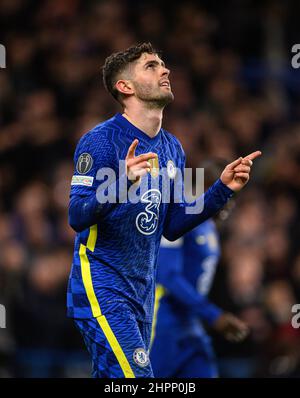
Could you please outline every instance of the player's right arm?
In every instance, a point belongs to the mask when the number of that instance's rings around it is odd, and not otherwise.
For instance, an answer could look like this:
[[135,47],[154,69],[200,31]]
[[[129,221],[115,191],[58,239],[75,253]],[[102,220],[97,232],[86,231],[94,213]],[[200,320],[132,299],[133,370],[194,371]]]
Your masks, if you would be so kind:
[[[71,186],[69,209],[69,223],[76,232],[80,232],[93,225],[99,221],[104,216],[118,203],[119,185],[119,180],[124,177],[126,181],[125,187],[129,184],[137,182],[140,178],[150,170],[150,164],[148,160],[158,155],[151,153],[141,154],[135,157],[135,150],[139,140],[134,140],[129,147],[125,160],[126,170],[123,176],[118,175],[119,169],[119,158],[111,139],[108,139],[105,134],[96,133],[90,132],[81,139],[76,149],[74,157],[75,169],[72,179]],[[105,180],[99,177],[99,170],[103,169],[112,170],[117,179],[112,182],[115,186],[115,190],[116,196],[114,201],[99,202],[99,196],[105,197],[104,193],[108,191],[108,185],[101,185]]]
[[149,160],[157,157],[157,154],[151,152],[135,156],[135,151],[137,147],[139,140],[135,139],[130,146],[128,150],[126,158],[125,157],[126,163],[126,172],[127,176],[131,183],[135,183],[140,182],[141,177],[142,177],[151,171],[151,165]]
[[97,173],[100,168],[106,167],[114,169],[117,157],[114,147],[104,135],[91,131],[82,137],[77,146],[74,156],[74,174],[72,178],[71,184],[69,208],[69,223],[76,232],[80,232],[96,223],[101,215],[105,214],[109,209],[109,205],[99,203],[97,199],[96,192],[100,183],[97,179]]

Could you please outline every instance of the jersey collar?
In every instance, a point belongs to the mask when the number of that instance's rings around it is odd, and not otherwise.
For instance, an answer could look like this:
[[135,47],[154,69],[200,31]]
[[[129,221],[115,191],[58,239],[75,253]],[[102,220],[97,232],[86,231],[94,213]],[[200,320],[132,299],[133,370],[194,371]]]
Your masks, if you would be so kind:
[[160,130],[156,136],[152,138],[150,137],[144,132],[138,128],[134,125],[120,113],[117,113],[115,116],[116,119],[123,128],[126,128],[133,132],[136,137],[142,139],[140,140],[146,141],[152,144],[155,144],[160,138],[161,133],[162,129],[160,129]]

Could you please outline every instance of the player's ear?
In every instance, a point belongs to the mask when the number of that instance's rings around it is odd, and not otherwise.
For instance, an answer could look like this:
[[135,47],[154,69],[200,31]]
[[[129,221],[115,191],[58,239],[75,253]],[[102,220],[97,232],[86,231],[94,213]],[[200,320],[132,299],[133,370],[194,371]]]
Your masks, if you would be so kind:
[[133,88],[133,87],[130,80],[127,80],[121,79],[117,81],[115,85],[116,89],[121,93],[125,95],[129,95],[134,93]]

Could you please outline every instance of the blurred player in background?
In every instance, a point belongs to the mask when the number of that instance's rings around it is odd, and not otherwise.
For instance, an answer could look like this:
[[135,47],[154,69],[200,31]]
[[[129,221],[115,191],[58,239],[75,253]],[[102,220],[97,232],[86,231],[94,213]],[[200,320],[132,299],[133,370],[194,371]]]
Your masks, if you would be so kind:
[[[174,199],[176,169],[184,175],[185,157],[181,144],[173,135],[161,128],[163,108],[173,100],[169,76],[170,72],[150,43],[145,43],[107,57],[103,70],[104,86],[122,106],[123,112],[98,125],[82,137],[75,151],[75,172],[72,178],[69,211],[69,223],[77,233],[75,243],[74,255],[67,296],[68,316],[74,318],[93,360],[93,377],[153,377],[148,351],[150,342],[154,302],[156,261],[162,234],[170,240],[175,240],[212,216],[224,206],[235,191],[241,190],[248,181],[253,159],[260,155],[258,151],[227,165],[220,177],[208,191],[193,203],[188,204],[184,201],[176,203]],[[145,188],[138,203],[127,201],[120,203],[120,195],[132,188],[138,190],[141,183]],[[165,176],[171,187],[171,201],[162,201],[162,176],[160,170],[166,172]],[[115,202],[99,200],[99,195],[103,197],[110,188],[115,189]],[[102,173],[103,169],[114,171],[116,180],[109,185]],[[203,207],[203,211],[196,214],[186,214],[186,207]],[[119,172],[120,160],[125,160],[125,172]],[[151,189],[153,180],[158,182],[157,189]]]
[[[241,341],[248,335],[248,328],[246,324],[230,313],[226,313],[207,299],[214,277],[217,265],[221,256],[218,231],[216,223],[211,219],[206,221],[172,243],[163,237],[161,243],[158,259],[156,296],[154,314],[152,342],[150,357],[155,377],[196,377],[211,378],[219,376],[211,340],[204,329],[203,322],[217,331],[230,341]],[[207,160],[200,166],[204,168],[205,180],[205,188],[209,187],[222,171],[226,164],[223,160],[217,160],[211,161]],[[227,218],[234,201],[230,201],[222,212],[222,219]]]

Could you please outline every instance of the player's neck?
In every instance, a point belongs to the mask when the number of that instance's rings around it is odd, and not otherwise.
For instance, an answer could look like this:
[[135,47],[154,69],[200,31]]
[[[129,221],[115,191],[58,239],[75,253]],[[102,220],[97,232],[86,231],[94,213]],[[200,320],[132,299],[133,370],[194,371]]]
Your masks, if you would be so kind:
[[123,112],[123,116],[131,123],[150,137],[152,138],[156,136],[161,129],[163,113],[163,109],[131,109],[125,108]]

